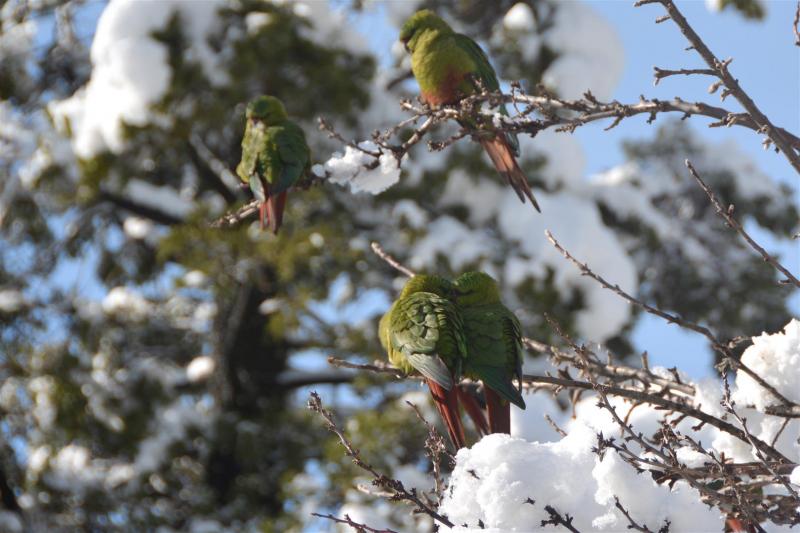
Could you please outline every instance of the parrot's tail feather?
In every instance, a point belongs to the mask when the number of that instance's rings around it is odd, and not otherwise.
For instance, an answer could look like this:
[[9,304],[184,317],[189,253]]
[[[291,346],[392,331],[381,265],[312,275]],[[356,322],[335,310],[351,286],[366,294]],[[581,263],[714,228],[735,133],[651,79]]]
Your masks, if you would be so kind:
[[457,449],[464,448],[466,440],[463,426],[459,415],[458,406],[458,388],[454,387],[449,391],[431,379],[426,379],[436,406],[439,411],[446,426],[452,443]]
[[467,414],[472,420],[481,436],[486,435],[490,433],[488,424],[482,408],[473,394],[461,385],[457,387],[459,399]]
[[267,202],[262,202],[264,203],[259,204],[259,214],[260,228],[262,231],[265,227],[265,220],[268,223],[269,218],[267,206]]
[[502,398],[501,396],[488,387],[484,388],[486,399],[487,411],[490,429],[492,433],[501,433],[510,434],[510,403]]
[[534,197],[532,191],[525,175],[519,166],[514,156],[514,152],[505,139],[499,136],[492,139],[481,140],[481,144],[489,156],[497,171],[504,177],[523,203],[528,199],[532,205],[537,211],[541,212],[537,202]]
[[748,528],[740,519],[732,517],[728,517],[725,524],[726,527],[725,530],[733,533],[738,532],[747,532],[752,531],[752,528]]
[[274,235],[277,233],[281,225],[287,197],[287,192],[285,191],[277,195],[271,196],[267,198],[266,207],[267,215],[270,228]]

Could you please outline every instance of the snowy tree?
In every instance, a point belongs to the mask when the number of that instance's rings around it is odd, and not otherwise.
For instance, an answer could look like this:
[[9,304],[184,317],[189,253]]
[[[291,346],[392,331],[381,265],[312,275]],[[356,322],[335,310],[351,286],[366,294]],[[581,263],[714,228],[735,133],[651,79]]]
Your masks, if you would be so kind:
[[[735,219],[778,241],[795,232],[798,213],[788,188],[758,170],[738,145],[708,143],[697,132],[706,118],[760,131],[788,158],[800,145],[788,132],[771,135],[748,110],[674,101],[609,102],[622,71],[622,44],[610,24],[584,2],[555,2],[425,2],[488,50],[507,90],[477,97],[485,114],[502,98],[516,99],[521,112],[495,126],[521,132],[523,168],[533,181],[543,214],[535,213],[499,182],[487,159],[446,113],[420,105],[402,48],[377,49],[368,31],[378,20],[392,32],[422,3],[223,0],[85,3],[75,0],[9,1],[0,6],[0,240],[0,398],[5,422],[0,428],[0,519],[4,530],[284,531],[328,529],[333,523],[311,512],[377,528],[428,530],[438,523],[507,529],[570,522],[576,529],[637,527],[721,530],[732,498],[761,490],[780,511],[765,515],[738,501],[740,516],[755,523],[793,515],[784,508],[798,489],[796,422],[786,416],[797,404],[798,322],[790,322],[790,285],[725,224],[683,162],[689,158],[708,189],[736,207]],[[452,276],[468,269],[483,269],[501,279],[505,299],[522,320],[530,350],[528,410],[513,412],[514,437],[490,435],[449,461],[437,432],[419,420],[436,418],[414,379],[395,380],[393,370],[371,363],[380,356],[375,324],[405,277],[386,262],[390,253],[410,269]],[[313,186],[291,192],[284,226],[278,237],[259,231],[249,193],[235,177],[247,100],[262,93],[277,95],[306,130],[315,160]],[[728,390],[717,381],[692,383],[677,372],[637,365],[631,330],[649,305],[716,333],[707,337],[734,383]],[[570,132],[601,119],[620,128],[636,113],[657,120],[652,137],[626,144],[627,163],[587,178],[580,144]],[[567,251],[642,305],[634,306],[568,262],[544,235],[547,229]],[[387,482],[403,484],[363,489],[373,478],[342,452],[342,438]],[[764,7],[755,0],[709,2],[758,19]],[[319,423],[324,401],[347,420],[336,435]],[[415,514],[378,496],[391,492],[426,512]],[[716,479],[682,476],[720,462]],[[330,354],[344,363],[378,370],[356,372],[327,365]],[[698,409],[729,426],[680,415]],[[314,414],[305,408],[308,390],[319,390]],[[726,459],[740,463],[777,472],[734,470]],[[777,397],[737,363],[739,359],[775,390]],[[667,420],[676,431],[658,440]],[[564,438],[541,417],[547,412]],[[740,491],[728,487],[749,474]],[[542,488],[540,478],[561,480]]]

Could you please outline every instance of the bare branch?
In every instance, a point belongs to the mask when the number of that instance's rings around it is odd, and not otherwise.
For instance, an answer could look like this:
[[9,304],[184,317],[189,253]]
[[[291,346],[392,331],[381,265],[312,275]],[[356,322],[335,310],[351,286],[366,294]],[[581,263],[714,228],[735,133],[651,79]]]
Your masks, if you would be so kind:
[[378,242],[372,242],[371,245],[372,251],[388,264],[401,273],[408,277],[412,277],[416,275],[414,271],[403,265],[399,262],[396,259],[386,252]]
[[399,533],[391,529],[379,529],[373,528],[365,524],[353,521],[348,515],[345,515],[343,519],[330,514],[311,513],[312,516],[326,519],[338,523],[346,525],[350,527],[359,533]]
[[658,85],[661,80],[669,76],[682,75],[700,75],[717,76],[716,72],[710,69],[680,69],[676,70],[662,69],[658,67],[654,67],[654,79],[655,77],[654,85]]
[[453,527],[452,523],[445,517],[441,515],[418,496],[416,489],[406,489],[402,482],[388,477],[376,471],[375,468],[361,458],[360,452],[351,442],[334,421],[332,413],[323,407],[319,395],[315,392],[311,392],[308,403],[309,409],[320,414],[327,424],[328,430],[335,434],[344,448],[347,455],[352,458],[354,464],[371,475],[373,479],[373,484],[392,493],[391,500],[406,501],[415,506],[415,512],[427,514],[437,521],[449,527]]
[[[800,174],[800,157],[787,136],[771,122],[739,84],[737,79],[731,75],[728,66],[731,60],[722,61],[717,58],[691,26],[672,0],[658,0],[658,3],[662,4],[671,18],[696,51],[710,68],[721,80],[727,89],[747,112],[758,127],[758,131],[765,133],[770,140],[778,147],[796,171]],[[654,2],[638,2],[636,6]]]
[[796,277],[785,267],[762,247],[745,231],[743,227],[733,216],[733,205],[730,205],[726,210],[722,205],[711,188],[704,182],[688,159],[684,161],[691,174],[706,194],[713,205],[717,214],[723,218],[728,226],[732,228],[746,241],[749,246],[762,256],[763,260],[771,265],[787,278],[780,283],[791,284],[800,289],[800,280]]

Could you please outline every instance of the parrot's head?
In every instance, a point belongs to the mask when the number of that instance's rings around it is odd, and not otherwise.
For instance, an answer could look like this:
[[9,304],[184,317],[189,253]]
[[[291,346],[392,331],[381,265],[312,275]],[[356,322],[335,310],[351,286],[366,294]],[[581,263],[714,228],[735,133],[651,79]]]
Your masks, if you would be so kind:
[[463,274],[454,281],[456,300],[458,304],[467,306],[481,304],[499,303],[501,300],[500,290],[496,280],[484,272],[472,271]]
[[268,125],[282,122],[288,118],[285,108],[280,100],[272,96],[262,95],[252,100],[248,105],[246,111],[246,116],[248,120],[263,122]]
[[453,296],[453,284],[448,280],[440,276],[434,275],[415,275],[407,282],[402,291],[400,297],[401,298],[420,292],[429,292],[448,299]]
[[445,21],[430,10],[419,10],[415,13],[403,24],[399,38],[404,45],[407,51],[413,53],[417,44],[426,32],[449,31],[453,31]]

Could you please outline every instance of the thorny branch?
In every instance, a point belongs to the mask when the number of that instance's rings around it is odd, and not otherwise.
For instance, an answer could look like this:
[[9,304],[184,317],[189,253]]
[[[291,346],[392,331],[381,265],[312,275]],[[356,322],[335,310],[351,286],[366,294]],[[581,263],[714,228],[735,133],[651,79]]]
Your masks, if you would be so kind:
[[347,455],[352,458],[354,464],[371,475],[373,479],[372,484],[391,493],[390,501],[406,501],[415,506],[414,512],[427,514],[436,521],[449,527],[453,527],[452,523],[429,505],[418,495],[416,489],[406,489],[402,482],[388,477],[376,471],[374,467],[362,459],[360,452],[352,443],[336,423],[331,412],[324,408],[317,392],[311,392],[308,403],[308,408],[319,414],[325,421],[329,430],[337,436]]

